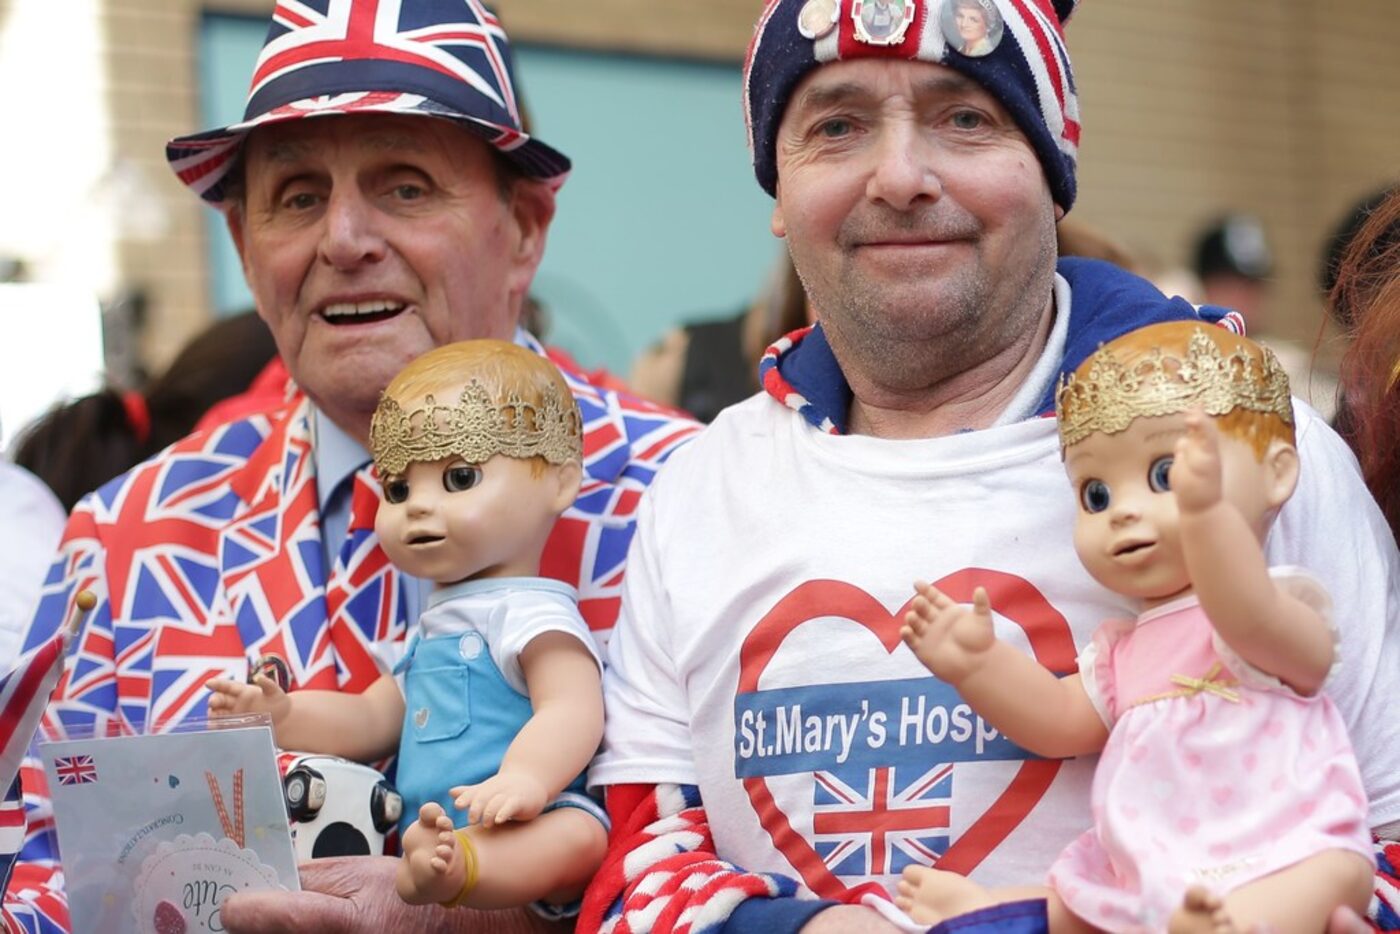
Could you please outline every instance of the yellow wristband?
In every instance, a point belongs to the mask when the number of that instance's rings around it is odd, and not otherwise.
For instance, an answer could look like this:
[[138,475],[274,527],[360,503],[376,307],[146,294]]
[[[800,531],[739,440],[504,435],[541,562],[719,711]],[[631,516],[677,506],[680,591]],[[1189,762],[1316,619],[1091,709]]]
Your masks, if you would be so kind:
[[477,885],[479,874],[478,860],[474,845],[465,829],[455,829],[455,833],[461,850],[464,867],[464,881],[461,889],[453,899],[439,903],[444,907],[450,908],[461,907]]

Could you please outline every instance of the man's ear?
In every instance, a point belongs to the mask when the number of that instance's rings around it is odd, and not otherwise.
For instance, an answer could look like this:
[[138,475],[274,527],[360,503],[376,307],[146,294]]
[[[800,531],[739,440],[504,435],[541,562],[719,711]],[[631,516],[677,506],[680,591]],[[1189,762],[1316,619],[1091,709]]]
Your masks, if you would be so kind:
[[774,236],[780,238],[785,238],[786,234],[786,225],[782,207],[781,191],[780,187],[775,197],[773,210],[770,221],[770,229]]
[[551,471],[555,479],[555,485],[552,491],[554,497],[553,505],[555,513],[562,513],[574,503],[581,487],[582,470],[580,462],[574,458],[559,465],[551,465]]
[[527,289],[543,256],[549,226],[555,213],[556,205],[555,193],[547,184],[530,179],[516,179],[511,186],[510,210],[518,233],[512,258],[515,268],[526,273],[521,290],[521,295]]
[[1298,452],[1295,446],[1279,439],[1275,439],[1270,442],[1263,459],[1266,500],[1272,509],[1277,510],[1290,498],[1297,485],[1300,467]]

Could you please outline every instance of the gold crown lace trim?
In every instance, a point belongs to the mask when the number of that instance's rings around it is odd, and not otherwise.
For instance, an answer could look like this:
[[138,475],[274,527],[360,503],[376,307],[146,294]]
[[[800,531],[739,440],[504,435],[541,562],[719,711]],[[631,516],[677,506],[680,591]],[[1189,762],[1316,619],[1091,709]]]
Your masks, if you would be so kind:
[[1072,374],[1062,377],[1056,396],[1056,409],[1062,448],[1072,445],[1095,432],[1113,434],[1123,431],[1137,418],[1183,413],[1197,406],[1210,416],[1222,416],[1238,408],[1278,416],[1289,426],[1294,422],[1287,376],[1270,349],[1262,347],[1258,359],[1241,347],[1227,354],[1199,328],[1191,337],[1185,357],[1179,357],[1157,348],[1129,367],[1124,367],[1111,350],[1101,345],[1092,357],[1085,377],[1079,380]]
[[406,414],[395,399],[383,395],[371,421],[370,446],[380,475],[401,474],[410,463],[433,462],[455,454],[471,464],[482,464],[496,454],[525,459],[538,456],[555,465],[582,457],[582,429],[580,411],[571,395],[566,403],[555,386],[547,386],[538,405],[512,394],[503,402],[497,402],[477,379],[469,381],[454,405],[439,405],[432,394],[426,396],[422,406]]

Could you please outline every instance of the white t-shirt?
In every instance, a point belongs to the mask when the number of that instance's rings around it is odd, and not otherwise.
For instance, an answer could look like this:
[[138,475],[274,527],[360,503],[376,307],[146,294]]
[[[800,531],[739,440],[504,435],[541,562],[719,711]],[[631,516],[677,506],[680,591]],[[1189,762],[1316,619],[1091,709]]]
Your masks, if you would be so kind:
[[532,577],[512,577],[469,581],[433,590],[420,620],[419,638],[461,634],[471,631],[479,633],[489,649],[493,661],[508,684],[519,693],[529,696],[519,658],[520,654],[531,641],[548,632],[563,632],[578,638],[601,668],[596,642],[579,614],[575,589],[557,580]]
[[[1102,620],[1136,614],[1135,606],[1098,586],[1081,567],[1071,543],[1076,504],[1061,463],[1054,419],[1037,419],[936,439],[899,441],[821,433],[772,398],[756,396],[724,412],[697,440],[674,456],[643,499],[605,678],[607,719],[604,749],[590,771],[591,784],[682,782],[699,786],[719,856],[745,868],[794,876],[822,896],[870,879],[892,887],[903,865],[935,859],[988,885],[1038,883],[1061,848],[1086,827],[1093,757],[1062,762],[1031,759],[977,718],[950,687],[931,677],[899,639],[900,620],[916,577],[932,581],[962,601],[980,584],[989,590],[999,636],[1065,673]],[[1314,411],[1298,404],[1301,483],[1267,541],[1269,562],[1307,567],[1328,587],[1336,602],[1343,668],[1328,687],[1354,735],[1376,826],[1400,818],[1400,719],[1392,710],[1400,679],[1400,639],[1381,637],[1400,615],[1400,564],[1388,528],[1364,489],[1355,460]]]

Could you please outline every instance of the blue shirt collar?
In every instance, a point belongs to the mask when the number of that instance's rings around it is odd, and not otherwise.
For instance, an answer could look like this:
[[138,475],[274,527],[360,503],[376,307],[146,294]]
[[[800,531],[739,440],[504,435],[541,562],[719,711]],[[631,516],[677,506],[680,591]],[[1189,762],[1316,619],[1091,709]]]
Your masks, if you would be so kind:
[[361,443],[352,437],[312,405],[311,409],[312,447],[316,478],[319,511],[324,516],[327,512],[330,499],[333,493],[341,484],[369,461],[370,454]]

